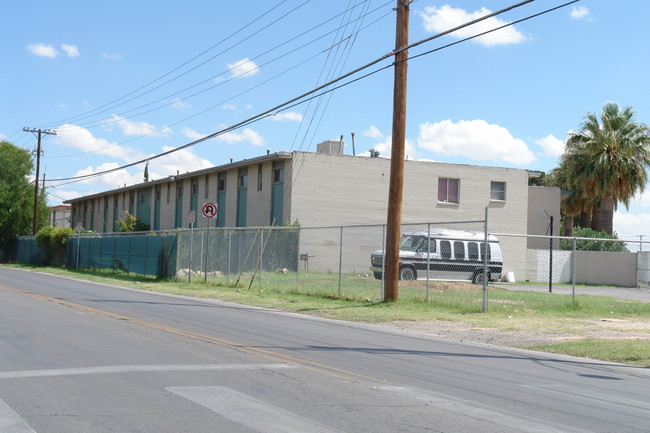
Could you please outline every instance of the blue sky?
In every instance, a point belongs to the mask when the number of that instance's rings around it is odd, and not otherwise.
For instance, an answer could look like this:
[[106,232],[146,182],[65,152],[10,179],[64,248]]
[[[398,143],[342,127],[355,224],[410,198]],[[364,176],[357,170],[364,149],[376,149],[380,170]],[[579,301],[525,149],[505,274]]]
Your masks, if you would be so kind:
[[[0,84],[0,138],[33,150],[37,140],[21,128],[54,128],[59,134],[43,139],[42,171],[48,179],[66,178],[115,168],[177,147],[252,117],[391,52],[394,47],[395,0],[305,0],[229,2],[215,1],[105,1],[38,1],[2,2],[3,30],[0,45],[3,62]],[[409,63],[406,154],[411,159],[520,168],[546,171],[555,167],[568,131],[576,129],[587,112],[598,112],[607,100],[634,107],[641,122],[650,123],[650,101],[647,82],[649,34],[644,23],[650,11],[650,1],[585,0],[493,33],[430,53],[425,53],[455,41],[562,4],[563,0],[538,0],[492,19],[411,49]],[[317,142],[344,137],[347,153],[352,154],[351,135],[354,131],[357,155],[376,148],[385,158],[390,154],[393,72],[388,58],[350,78],[371,74],[325,95],[152,162],[148,170],[153,179],[256,156],[272,151],[315,151]],[[455,1],[417,0],[411,6],[409,39],[412,43],[514,3],[509,1]],[[144,164],[76,183],[50,182],[50,205],[68,199],[143,181]],[[621,207],[615,218],[615,230],[626,239],[645,233],[650,240],[650,195],[639,195],[628,211]]]

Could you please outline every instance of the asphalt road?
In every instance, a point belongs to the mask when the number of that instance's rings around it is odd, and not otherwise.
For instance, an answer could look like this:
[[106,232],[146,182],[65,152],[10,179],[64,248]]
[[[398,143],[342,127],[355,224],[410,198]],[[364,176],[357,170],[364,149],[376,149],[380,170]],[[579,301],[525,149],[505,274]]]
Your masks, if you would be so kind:
[[648,432],[650,428],[650,369],[498,347],[456,343],[387,332],[374,327],[218,302],[136,291],[0,267],[0,433],[189,432],[326,432],[450,432],[538,432]]

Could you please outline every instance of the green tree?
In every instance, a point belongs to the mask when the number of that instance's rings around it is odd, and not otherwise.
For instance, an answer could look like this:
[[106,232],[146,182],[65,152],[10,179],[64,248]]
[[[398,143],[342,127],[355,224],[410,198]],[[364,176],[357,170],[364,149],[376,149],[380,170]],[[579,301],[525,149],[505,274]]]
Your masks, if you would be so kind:
[[[32,235],[34,192],[34,185],[29,179],[33,164],[30,152],[5,141],[0,141],[0,245],[18,235]],[[40,211],[37,220],[37,228],[47,223],[48,211],[44,196],[39,198],[39,207]]]
[[[579,210],[584,214],[591,210],[592,216],[591,227],[596,231],[604,231],[608,234],[613,234],[613,215],[618,204],[623,203],[628,209],[631,198],[637,193],[645,190],[647,179],[646,169],[650,164],[650,129],[644,124],[637,121],[632,106],[621,109],[617,103],[605,103],[599,116],[593,113],[588,113],[579,130],[569,134],[565,153],[561,159],[560,167],[565,184],[572,192],[573,199],[572,212]],[[581,218],[581,227],[587,227],[585,218]]]
[[118,231],[121,232],[147,231],[150,229],[149,225],[145,224],[138,219],[127,211],[125,214],[124,218],[119,218],[117,222],[118,226]]

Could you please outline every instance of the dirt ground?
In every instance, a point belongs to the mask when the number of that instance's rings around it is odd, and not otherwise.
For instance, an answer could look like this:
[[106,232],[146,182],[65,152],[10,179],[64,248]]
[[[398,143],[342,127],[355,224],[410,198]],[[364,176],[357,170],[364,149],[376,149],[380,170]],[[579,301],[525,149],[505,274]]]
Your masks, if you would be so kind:
[[609,319],[603,319],[599,321],[583,321],[583,324],[573,327],[570,333],[537,328],[533,329],[507,330],[477,327],[468,323],[441,321],[437,320],[425,322],[400,321],[378,324],[378,326],[413,334],[453,340],[463,342],[473,342],[523,348],[538,345],[560,343],[566,341],[587,338],[614,339],[627,339],[650,340],[650,322],[643,322]]

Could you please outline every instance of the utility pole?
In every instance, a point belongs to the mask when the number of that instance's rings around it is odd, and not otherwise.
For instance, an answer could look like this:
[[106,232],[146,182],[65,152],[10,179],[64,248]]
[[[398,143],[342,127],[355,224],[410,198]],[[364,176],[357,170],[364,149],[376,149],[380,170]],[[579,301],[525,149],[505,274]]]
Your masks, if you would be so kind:
[[42,151],[41,150],[41,140],[42,134],[56,135],[56,131],[52,130],[30,129],[25,127],[23,130],[25,132],[29,132],[36,133],[38,138],[36,156],[37,154],[37,161],[35,178],[34,203],[33,228],[33,235],[36,235],[37,226],[38,204],[39,183],[40,159]]
[[399,251],[399,245],[401,230],[402,206],[404,175],[404,166],[406,123],[407,69],[408,50],[404,48],[408,46],[409,14],[409,6],[412,0],[397,0],[394,86],[392,136],[392,142],[390,176],[388,204],[385,261],[385,286],[384,301],[398,301]]

